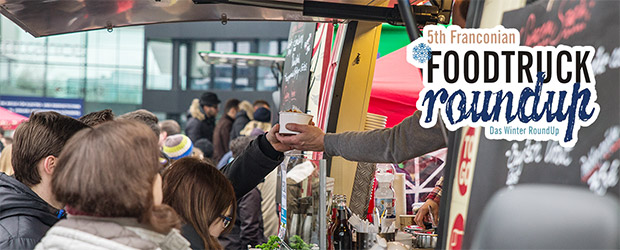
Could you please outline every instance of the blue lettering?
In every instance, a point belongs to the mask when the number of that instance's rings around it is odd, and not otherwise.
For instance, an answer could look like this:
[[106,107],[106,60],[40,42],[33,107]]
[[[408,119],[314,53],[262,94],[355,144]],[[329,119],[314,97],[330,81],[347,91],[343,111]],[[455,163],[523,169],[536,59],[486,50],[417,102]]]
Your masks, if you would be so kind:
[[422,105],[424,106],[424,102],[425,104],[428,99],[429,102],[426,114],[427,114],[425,119],[424,121],[429,124],[432,120],[433,115],[434,111],[434,105],[438,95],[441,103],[445,103],[447,99],[448,95],[448,94],[445,88],[442,88],[435,94],[433,90],[429,90],[424,97]]

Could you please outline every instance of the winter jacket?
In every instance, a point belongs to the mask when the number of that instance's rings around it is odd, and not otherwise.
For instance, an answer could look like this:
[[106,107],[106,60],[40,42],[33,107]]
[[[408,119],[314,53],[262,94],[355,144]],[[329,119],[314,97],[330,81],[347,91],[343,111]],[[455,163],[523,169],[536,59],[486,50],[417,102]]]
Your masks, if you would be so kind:
[[241,135],[240,133],[246,125],[250,120],[245,110],[239,110],[235,117],[234,122],[233,122],[230,134],[230,139],[231,141],[240,136]]
[[214,131],[213,138],[213,147],[214,145],[213,160],[217,163],[225,153],[229,151],[230,137],[230,133],[234,119],[225,114],[221,117],[216,126]]
[[239,199],[253,189],[277,166],[282,162],[284,156],[282,152],[276,151],[267,140],[265,135],[259,135],[256,139],[252,140],[246,149],[230,163],[223,167],[221,170],[231,182],[234,189],[237,199]]
[[392,128],[383,129],[360,132],[348,132],[333,134],[328,132],[324,138],[324,142],[325,152],[330,156],[341,156],[346,159],[351,161],[372,162],[397,163],[423,155],[446,146],[439,122],[434,126],[428,129],[421,127],[419,121],[421,115],[421,111],[417,111],[405,119],[400,123]]
[[265,237],[277,234],[280,223],[280,219],[278,215],[277,209],[276,198],[276,190],[278,185],[277,181],[278,169],[275,169],[265,177],[264,182],[260,183],[257,187],[261,193],[262,200],[261,205],[262,214],[263,218],[264,232]]
[[253,120],[246,124],[246,125],[242,131],[240,133],[241,135],[246,136],[250,136],[252,133],[254,129],[258,128],[265,132],[270,130],[272,126],[271,127],[271,123],[267,122],[263,122],[255,120]]
[[193,141],[197,141],[198,139],[205,138],[212,142],[213,140],[213,136],[215,125],[215,117],[208,117],[203,120],[199,120],[193,117],[188,120],[185,131],[186,135]]
[[122,250],[137,249],[160,249],[164,250],[189,249],[190,244],[180,233],[177,229],[173,229],[166,235],[161,234],[150,230],[139,224],[135,218],[108,218],[85,216],[73,216],[69,215],[68,218],[60,221],[49,230],[35,249],[39,250],[52,249],[118,249]]
[[48,229],[58,221],[58,210],[54,208],[32,191],[29,187],[10,176],[0,173],[0,249],[33,249],[44,235]]
[[265,243],[266,239],[262,232],[264,232],[262,215],[261,210],[261,194],[258,188],[254,188],[247,194],[238,201],[237,216],[233,228],[230,233],[220,236],[219,241],[224,249],[247,249],[248,245],[254,246]]
[[[246,149],[236,158],[230,163],[223,167],[221,170],[226,177],[231,181],[236,196],[238,200],[254,189],[272,170],[282,162],[284,155],[273,148],[264,135],[259,135],[256,139],[252,140]],[[185,224],[182,228],[182,234],[191,244],[192,249],[200,249],[204,248],[204,243],[194,228],[189,224]]]

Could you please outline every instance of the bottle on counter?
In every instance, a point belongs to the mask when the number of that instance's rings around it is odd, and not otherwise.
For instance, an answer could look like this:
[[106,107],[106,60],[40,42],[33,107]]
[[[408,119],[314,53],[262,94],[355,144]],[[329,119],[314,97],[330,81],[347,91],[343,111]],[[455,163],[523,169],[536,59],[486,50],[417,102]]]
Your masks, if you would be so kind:
[[329,212],[331,214],[327,215],[330,217],[329,224],[327,232],[328,248],[328,250],[333,250],[333,243],[332,234],[335,229],[338,217],[337,211],[338,202],[341,196],[342,195],[336,194],[335,193],[332,197],[332,203]]
[[386,226],[390,225],[392,221],[395,221],[395,216],[394,205],[395,195],[394,191],[392,187],[392,183],[394,179],[395,174],[395,170],[392,164],[377,164],[375,176],[377,183],[377,187],[374,194],[375,196],[374,204],[376,209],[378,210],[379,216],[384,218],[385,223],[381,223]]
[[337,211],[337,218],[335,226],[333,230],[332,235],[333,248],[336,250],[353,249],[353,237],[351,229],[348,220],[349,216],[348,211],[346,205],[346,195],[341,195],[338,200]]

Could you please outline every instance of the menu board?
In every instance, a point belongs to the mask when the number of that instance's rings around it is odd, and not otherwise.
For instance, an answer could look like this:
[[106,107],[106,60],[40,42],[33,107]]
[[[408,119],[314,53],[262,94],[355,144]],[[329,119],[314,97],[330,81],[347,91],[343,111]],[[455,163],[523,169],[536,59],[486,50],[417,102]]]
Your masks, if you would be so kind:
[[490,140],[481,135],[478,147],[477,159],[468,212],[468,220],[464,235],[463,244],[464,249],[470,248],[472,239],[482,212],[487,202],[496,191],[504,187],[529,183],[554,184],[583,187],[598,195],[619,195],[620,136],[620,18],[618,14],[620,9],[620,1],[602,1],[590,0],[549,2],[541,0],[524,8],[504,13],[503,24],[506,28],[517,28],[521,35],[521,46],[594,46],[595,56],[592,62],[598,96],[597,102],[601,108],[598,118],[591,126],[580,128],[576,145],[571,148],[561,147],[557,142],[526,140],[522,141]]
[[283,70],[283,77],[281,93],[281,99],[280,110],[282,111],[290,109],[294,106],[298,107],[302,112],[306,112],[306,108],[309,85],[310,67],[315,31],[316,27],[316,23],[309,23],[295,22],[291,24],[287,46],[285,62]]

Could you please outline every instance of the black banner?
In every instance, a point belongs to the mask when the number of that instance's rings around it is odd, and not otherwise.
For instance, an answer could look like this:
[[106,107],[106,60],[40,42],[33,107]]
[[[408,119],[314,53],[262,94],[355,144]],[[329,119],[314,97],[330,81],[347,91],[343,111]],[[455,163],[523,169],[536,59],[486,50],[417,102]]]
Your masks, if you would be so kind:
[[472,239],[482,212],[487,202],[495,192],[503,187],[528,183],[539,183],[578,186],[600,195],[607,194],[619,196],[620,137],[620,1],[599,1],[593,0],[563,1],[553,1],[551,5],[546,1],[541,0],[518,10],[504,13],[503,24],[506,28],[516,28],[521,32],[521,46],[593,46],[596,52],[592,65],[596,81],[597,101],[601,108],[598,118],[591,126],[580,128],[576,145],[571,148],[563,148],[557,142],[528,140],[524,141],[489,140],[481,135],[468,212],[468,220],[463,245],[464,249],[470,248]]

